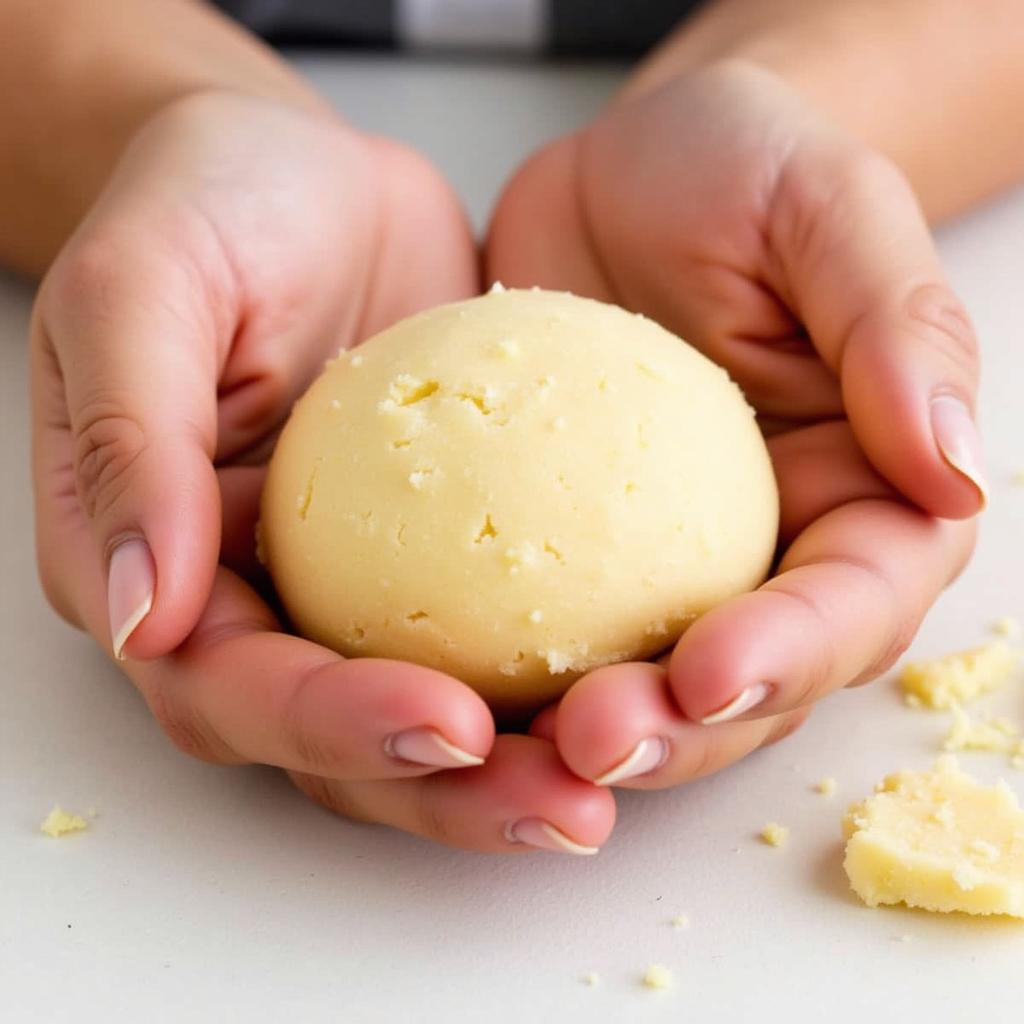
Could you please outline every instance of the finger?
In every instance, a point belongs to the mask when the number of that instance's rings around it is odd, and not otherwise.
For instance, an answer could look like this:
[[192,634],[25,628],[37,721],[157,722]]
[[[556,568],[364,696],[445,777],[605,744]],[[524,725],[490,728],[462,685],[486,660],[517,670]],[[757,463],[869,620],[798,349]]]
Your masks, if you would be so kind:
[[504,188],[491,218],[484,252],[486,285],[498,280],[507,287],[522,288],[536,286],[565,291],[607,302],[621,301],[595,256],[576,195],[580,138],[572,134],[542,148],[523,164]]
[[794,542],[781,563],[779,574],[754,592],[728,601],[698,620],[677,644],[670,666],[671,686],[679,706],[691,721],[717,722],[740,717],[766,717],[807,705],[833,689],[873,677],[891,665],[908,646],[924,615],[940,591],[957,575],[969,556],[975,534],[973,523],[936,519],[908,506],[888,501],[862,500],[836,509],[814,523]]
[[528,731],[529,735],[554,742],[556,731],[556,721],[558,710],[558,703],[548,705],[548,706],[536,715],[530,724]]
[[219,561],[258,589],[267,583],[269,578],[258,557],[257,532],[260,499],[266,467],[235,466],[218,469],[217,474],[221,496],[221,543]]
[[780,260],[780,290],[788,294],[824,359],[840,377],[845,406],[856,435],[873,465],[904,494],[933,515],[951,518],[971,517],[983,507],[987,493],[979,438],[973,419],[977,379],[977,344],[967,313],[945,281],[929,230],[911,189],[899,171],[880,156],[855,154],[844,144],[794,156],[782,172],[768,232]]
[[814,521],[836,508],[862,498],[898,498],[893,488],[879,476],[864,455],[846,420],[836,420],[795,429],[771,436],[767,441],[780,496],[779,542],[785,546]]
[[625,663],[599,669],[579,680],[568,692],[560,704],[556,730],[557,749],[568,767],[578,775],[604,786],[614,785],[642,789],[657,789],[675,785],[718,771],[756,749],[793,731],[806,717],[810,709],[801,709],[775,717],[706,726],[694,723],[682,715],[672,693],[665,668],[647,663]]
[[211,310],[210,288],[225,287],[198,280],[198,273],[142,239],[108,232],[74,243],[44,283],[33,339],[33,386],[36,443],[48,472],[60,474],[67,466],[105,576],[108,625],[97,632],[120,658],[128,647],[133,657],[153,657],[177,647],[195,623],[207,598],[219,547],[219,495],[211,459],[215,441],[218,341],[224,333]]
[[612,794],[574,776],[564,765],[551,743],[534,737],[508,734],[499,736],[485,765],[458,772],[442,772],[422,778],[379,782],[345,783],[310,775],[292,774],[293,781],[308,795],[334,812],[359,820],[384,824],[454,847],[497,853],[524,853],[539,849],[579,855],[595,854],[611,833],[616,815]]
[[347,660],[311,642],[278,632],[272,613],[242,581],[223,568],[217,574],[209,605],[186,643],[171,655],[154,661],[129,663],[128,670],[171,739],[186,752],[209,761],[266,763],[292,770],[349,779],[405,777],[430,771],[479,764],[488,753],[494,737],[493,719],[481,698],[462,683],[439,672],[406,663],[369,658]]

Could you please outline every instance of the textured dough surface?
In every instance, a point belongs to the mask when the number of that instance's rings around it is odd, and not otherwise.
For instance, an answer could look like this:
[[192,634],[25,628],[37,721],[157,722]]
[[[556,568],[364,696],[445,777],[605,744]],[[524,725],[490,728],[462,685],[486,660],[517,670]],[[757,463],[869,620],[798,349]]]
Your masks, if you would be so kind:
[[959,769],[954,758],[946,754],[931,772],[902,771],[886,778],[873,796],[851,806],[843,823],[848,837],[844,867],[855,892],[870,906],[900,903],[933,911],[1024,916],[1024,816],[1011,789],[1003,781],[987,788]]
[[499,710],[525,710],[559,696],[578,675],[601,664],[653,655],[674,641],[691,620],[713,606],[762,582],[777,540],[778,500],[771,464],[751,411],[724,371],[654,322],[611,306],[565,294],[534,290],[497,292],[410,317],[332,362],[295,407],[271,461],[262,501],[260,549],[292,621],[303,634],[348,656],[394,657],[442,669],[472,685]]

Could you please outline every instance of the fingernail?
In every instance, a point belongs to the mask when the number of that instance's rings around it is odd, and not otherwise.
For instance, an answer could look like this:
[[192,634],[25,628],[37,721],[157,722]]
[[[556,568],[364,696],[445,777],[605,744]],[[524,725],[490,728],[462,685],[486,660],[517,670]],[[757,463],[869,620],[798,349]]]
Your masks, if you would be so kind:
[[956,470],[968,479],[979,491],[982,509],[987,505],[989,490],[983,466],[983,454],[981,440],[969,409],[962,401],[952,396],[944,395],[933,400],[931,407],[932,427],[936,442],[945,460]]
[[388,736],[384,743],[385,752],[391,757],[412,763],[441,768],[454,768],[480,765],[484,763],[484,758],[472,754],[452,744],[433,728],[422,727],[407,730]]
[[510,842],[532,846],[541,849],[584,856],[590,856],[599,852],[599,847],[587,846],[575,842],[554,826],[541,818],[529,817],[512,822],[505,828],[505,836]]
[[125,660],[124,647],[135,630],[152,609],[155,590],[155,567],[148,544],[142,538],[134,538],[123,542],[115,548],[110,558],[108,577],[108,607],[113,653],[118,660]]
[[607,786],[651,772],[662,765],[668,757],[669,747],[667,740],[661,737],[648,737],[639,741],[628,756],[594,781],[596,785]]
[[718,710],[704,717],[700,722],[705,725],[722,723],[738,717],[763,702],[770,692],[770,686],[765,683],[758,683],[741,691],[734,699]]

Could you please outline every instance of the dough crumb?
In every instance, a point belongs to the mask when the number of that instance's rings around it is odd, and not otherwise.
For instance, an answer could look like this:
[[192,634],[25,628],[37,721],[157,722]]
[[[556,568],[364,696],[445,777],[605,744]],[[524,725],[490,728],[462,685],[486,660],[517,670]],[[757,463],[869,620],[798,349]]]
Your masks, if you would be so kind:
[[827,797],[831,796],[835,793],[837,786],[836,780],[832,777],[825,777],[815,784],[815,790],[820,794]]
[[847,841],[844,868],[855,893],[869,906],[900,903],[935,912],[960,912],[979,915],[1000,914],[1024,918],[1024,815],[1013,792],[1004,781],[988,788],[960,770],[952,755],[940,757],[931,771],[902,771],[885,778],[874,795],[850,806],[843,823]]
[[1003,637],[1013,637],[1019,635],[1021,628],[1019,621],[1011,616],[1007,615],[996,620],[992,625],[992,632]]
[[543,612],[539,609],[534,609],[528,613],[527,619],[534,624],[540,623],[543,619]]
[[909,708],[919,709],[924,705],[920,697],[915,694],[905,694],[904,701]]
[[507,359],[517,359],[521,354],[521,347],[513,338],[503,338],[497,344],[497,351],[500,356]]
[[779,824],[774,822],[770,822],[762,828],[759,834],[759,838],[767,845],[777,848],[784,846],[788,840],[790,831],[788,827]]
[[667,990],[673,988],[673,977],[671,971],[663,965],[659,964],[652,964],[647,969],[642,978],[643,985],[648,988],[658,990]]
[[350,366],[357,368],[361,367],[364,363],[364,356],[356,354],[358,355],[353,355],[350,361]]
[[683,930],[689,927],[689,917],[685,914],[679,914],[671,919],[669,923],[675,930]]
[[584,985],[592,988],[599,986],[601,981],[600,976],[597,972],[592,971],[585,974],[582,979]]
[[956,703],[966,703],[981,695],[997,689],[1005,683],[1018,663],[1019,653],[1001,641],[994,641],[976,648],[925,661],[907,663],[899,680],[908,695],[916,696],[926,705],[935,709],[949,709]]
[[492,284],[489,290],[489,294],[498,294],[503,293],[507,290],[499,280],[495,280]]
[[336,399],[332,399],[330,402],[330,408],[333,410],[337,410],[341,409],[341,404],[340,400]]
[[88,829],[88,822],[80,816],[65,811],[58,805],[51,810],[40,826],[40,831],[53,838],[58,838],[64,835]]
[[947,751],[976,750],[1009,753],[1014,747],[1014,741],[1018,731],[1007,719],[998,719],[991,722],[978,722],[971,719],[958,703],[954,702],[951,708],[954,720],[942,744],[943,749]]

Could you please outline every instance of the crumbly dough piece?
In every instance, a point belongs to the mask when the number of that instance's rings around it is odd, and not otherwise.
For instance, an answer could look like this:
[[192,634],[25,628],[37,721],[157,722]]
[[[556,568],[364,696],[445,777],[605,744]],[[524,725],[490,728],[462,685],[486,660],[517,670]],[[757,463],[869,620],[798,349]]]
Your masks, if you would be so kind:
[[1000,718],[989,721],[975,721],[958,704],[954,703],[951,708],[954,721],[943,742],[943,749],[947,751],[975,750],[1008,753],[1016,748],[1019,731],[1008,719]]
[[1003,780],[988,788],[958,768],[955,758],[945,754],[930,772],[902,771],[888,777],[879,786],[875,794],[851,806],[843,822],[847,840],[844,867],[854,892],[870,906],[900,903],[936,912],[960,911],[977,915],[999,914],[1024,917],[1024,815],[1013,792]]
[[963,704],[1000,687],[1009,679],[1019,661],[1020,653],[1001,641],[994,641],[973,649],[930,660],[908,663],[902,671],[901,681],[909,703],[911,696],[933,709],[950,709],[955,703]]
[[674,981],[672,973],[666,966],[659,964],[652,964],[647,969],[643,976],[642,980],[644,985],[649,988],[659,990],[667,990],[673,987]]
[[767,845],[778,848],[784,846],[788,840],[790,832],[789,828],[774,822],[770,822],[763,827],[759,834],[760,839]]
[[55,806],[40,825],[40,830],[51,837],[56,838],[88,828],[88,822],[80,816],[65,811],[59,806]]
[[820,794],[827,797],[832,796],[835,792],[837,788],[837,783],[835,778],[828,776],[822,778],[819,782],[815,784],[815,790]]
[[260,549],[291,619],[303,634],[344,654],[404,659],[449,672],[473,686],[499,710],[526,711],[557,698],[581,673],[610,662],[651,656],[670,645],[694,618],[726,599],[757,586],[769,568],[776,541],[779,504],[771,464],[752,411],[722,369],[652,321],[615,307],[563,293],[509,290],[428,311],[401,322],[332,362],[295,407],[270,463],[261,509]]

